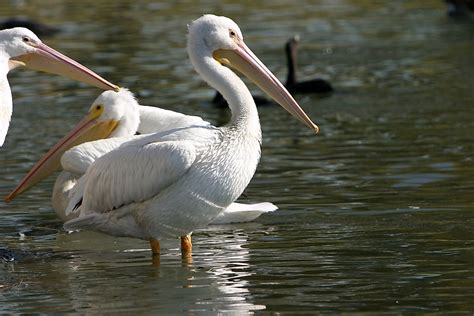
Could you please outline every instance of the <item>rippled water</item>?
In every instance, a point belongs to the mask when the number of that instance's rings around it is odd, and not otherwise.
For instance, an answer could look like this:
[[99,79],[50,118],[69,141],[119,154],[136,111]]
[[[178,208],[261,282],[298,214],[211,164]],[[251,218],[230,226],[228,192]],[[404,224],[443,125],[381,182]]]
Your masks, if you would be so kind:
[[[195,232],[193,262],[182,262],[177,241],[166,241],[160,263],[151,261],[147,243],[138,240],[114,238],[93,233],[65,234],[50,205],[52,178],[10,204],[0,203],[0,312],[144,313],[148,312],[204,314],[249,312],[296,313],[384,312],[389,313],[428,312],[470,312],[474,311],[473,150],[474,24],[472,20],[455,21],[447,19],[443,1],[299,1],[280,1],[244,3],[206,1],[174,4],[149,1],[48,1],[10,1],[0,7],[1,15],[23,15],[61,27],[62,32],[44,41],[91,67],[105,77],[136,92],[142,103],[199,115],[220,124],[229,113],[212,108],[208,102],[213,93],[193,72],[184,50],[186,23],[206,12],[229,15],[240,24],[249,47],[282,79],[286,76],[282,44],[295,33],[301,34],[300,78],[319,76],[330,80],[337,90],[330,97],[296,96],[322,130],[316,137],[282,110],[273,106],[260,109],[264,139],[262,160],[243,200],[274,202],[281,209],[250,224],[214,226]],[[100,91],[59,77],[20,70],[10,73],[16,111],[7,141],[0,151],[0,194],[6,194],[44,151],[81,118]]]

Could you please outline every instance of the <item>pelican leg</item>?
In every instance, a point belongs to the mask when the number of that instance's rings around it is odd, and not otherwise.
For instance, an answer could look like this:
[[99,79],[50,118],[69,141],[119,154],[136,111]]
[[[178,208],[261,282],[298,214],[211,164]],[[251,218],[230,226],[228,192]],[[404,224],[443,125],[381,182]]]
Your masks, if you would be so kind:
[[187,258],[192,256],[192,241],[191,234],[187,234],[189,235],[181,236],[181,248],[182,256],[183,258]]
[[153,256],[159,256],[160,254],[160,244],[159,240],[152,238],[149,239],[149,240]]

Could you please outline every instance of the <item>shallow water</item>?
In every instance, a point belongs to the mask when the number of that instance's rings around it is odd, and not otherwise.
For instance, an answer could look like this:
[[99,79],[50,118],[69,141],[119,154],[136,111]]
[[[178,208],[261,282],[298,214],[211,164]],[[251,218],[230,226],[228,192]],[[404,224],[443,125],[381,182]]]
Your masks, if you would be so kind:
[[[442,1],[311,1],[294,4],[283,0],[264,3],[203,2],[170,4],[148,1],[50,1],[46,7],[40,1],[9,1],[0,8],[0,15],[22,15],[62,27],[62,32],[44,41],[92,68],[108,79],[136,92],[141,102],[201,116],[220,124],[229,113],[212,108],[208,101],[214,93],[193,73],[184,49],[186,24],[204,12],[229,15],[241,26],[248,46],[282,79],[286,76],[282,45],[292,34],[300,33],[299,77],[322,77],[330,80],[337,91],[328,97],[306,96],[295,97],[322,129],[317,137],[278,107],[260,108],[264,139],[262,160],[243,201],[271,201],[281,208],[249,224],[214,226],[195,232],[193,262],[181,261],[178,241],[166,241],[159,264],[151,260],[146,241],[115,238],[88,232],[66,235],[50,206],[51,178],[8,205],[0,201],[0,312],[146,313],[235,314],[250,312],[300,314],[358,312],[408,313],[413,312],[470,312],[474,311],[473,154],[474,21],[449,21]],[[9,75],[16,109],[6,144],[0,151],[0,192],[2,196],[11,190],[41,154],[81,118],[100,91],[59,77],[18,70]]]

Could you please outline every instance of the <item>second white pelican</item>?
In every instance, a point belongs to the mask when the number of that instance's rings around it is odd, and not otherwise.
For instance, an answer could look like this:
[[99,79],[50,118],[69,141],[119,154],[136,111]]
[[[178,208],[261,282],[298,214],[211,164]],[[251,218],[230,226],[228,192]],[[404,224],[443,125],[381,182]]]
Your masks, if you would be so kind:
[[12,113],[13,101],[7,75],[10,70],[19,66],[26,66],[32,69],[58,74],[72,79],[91,84],[105,90],[118,90],[117,86],[109,82],[87,68],[66,56],[49,47],[45,44],[32,32],[25,28],[19,27],[0,31],[0,147],[3,145],[8,129]]
[[[80,213],[72,212],[66,215],[66,209],[69,203],[69,193],[75,186],[78,180],[98,157],[118,147],[136,133],[155,133],[178,128],[194,126],[211,126],[209,123],[196,116],[185,115],[180,113],[155,107],[139,105],[131,92],[126,89],[121,88],[118,92],[110,91],[103,92],[91,105],[87,115],[77,125],[37,162],[17,186],[4,200],[9,202],[28,189],[55,171],[62,169],[55,182],[52,195],[52,205],[57,215],[64,221],[70,220],[77,217]],[[271,212],[277,209],[274,204],[267,202],[253,204],[233,203],[210,224],[220,224],[237,223],[253,221],[263,213]],[[94,141],[102,138],[107,138],[101,141]]]
[[257,110],[251,94],[241,79],[225,65],[235,68],[253,81],[272,98],[316,133],[319,129],[308,117],[293,98],[278,80],[249,49],[245,44],[239,27],[230,19],[213,15],[205,15],[192,23],[189,27],[187,50],[192,63],[197,72],[228,101],[232,116],[228,125],[221,127],[209,127],[196,126],[136,137],[95,160],[75,187],[67,212],[80,212],[79,217],[65,223],[66,230],[94,230],[113,235],[149,239],[154,254],[159,254],[159,239],[182,236],[182,251],[184,255],[190,254],[192,246],[189,234],[194,230],[206,226],[240,196],[253,176],[260,157],[261,132]]

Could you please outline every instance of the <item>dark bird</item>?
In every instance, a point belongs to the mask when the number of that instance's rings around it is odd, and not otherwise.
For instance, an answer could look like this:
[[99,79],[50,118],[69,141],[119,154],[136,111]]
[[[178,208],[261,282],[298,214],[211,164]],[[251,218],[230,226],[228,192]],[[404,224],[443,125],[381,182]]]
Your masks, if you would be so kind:
[[285,49],[287,58],[288,70],[287,80],[286,81],[285,86],[290,93],[295,94],[322,93],[327,93],[333,91],[331,84],[327,81],[323,79],[317,78],[298,82],[296,75],[297,71],[297,53],[299,41],[299,36],[295,36],[286,42]]
[[[216,91],[215,95],[211,102],[215,107],[220,108],[228,108],[228,106],[227,102],[223,97],[218,91]],[[260,106],[269,105],[273,102],[269,100],[264,97],[260,96],[253,95],[253,96],[256,106]]]
[[39,36],[47,36],[52,35],[60,31],[58,28],[30,20],[25,18],[15,17],[3,19],[0,20],[0,30],[13,28],[16,27],[24,27],[30,30]]
[[464,16],[469,12],[467,11],[474,11],[474,0],[445,0],[445,1],[447,5],[447,15],[453,18],[460,18]]
[[[296,74],[297,64],[296,65],[297,56],[297,52],[299,40],[299,36],[295,36],[288,40],[285,45],[285,50],[287,61],[288,72],[285,86],[290,93],[295,94],[322,93],[328,93],[334,90],[328,81],[318,78],[305,81],[298,82]],[[228,106],[222,95],[217,90],[215,95],[211,102],[214,105],[219,108],[227,108]],[[253,96],[255,102],[257,106],[268,105],[273,103],[269,100],[260,96]]]

